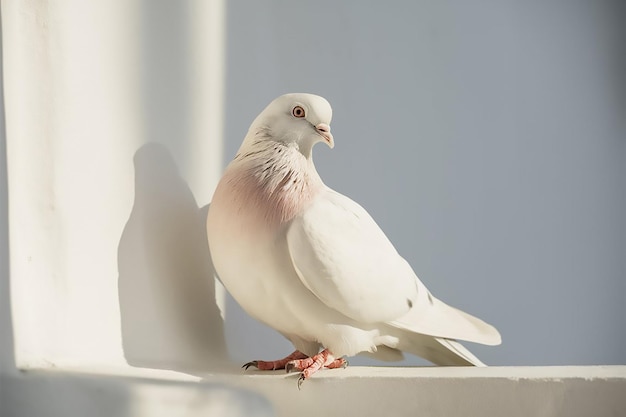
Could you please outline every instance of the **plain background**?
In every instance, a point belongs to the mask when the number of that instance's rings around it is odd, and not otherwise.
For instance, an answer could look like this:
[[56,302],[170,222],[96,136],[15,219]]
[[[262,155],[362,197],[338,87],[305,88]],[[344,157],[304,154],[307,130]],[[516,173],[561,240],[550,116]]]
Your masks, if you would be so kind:
[[[232,158],[253,118],[272,98],[287,92],[304,91],[324,95],[333,105],[336,149],[315,148],[316,167],[328,185],[358,201],[371,213],[432,292],[445,301],[489,321],[500,329],[505,344],[494,348],[469,346],[486,363],[497,365],[626,364],[626,153],[625,8],[621,1],[484,2],[429,1],[380,3],[319,1],[309,4],[283,1],[229,1],[227,7],[224,162]],[[190,60],[178,29],[185,27],[184,11],[172,16],[170,4],[154,2],[151,11],[159,24],[150,35],[157,55],[144,57],[157,76],[144,78],[148,115],[153,115],[153,131],[166,137],[170,151],[177,156],[176,134],[187,122],[182,93],[166,88],[183,84]],[[246,317],[231,300],[228,304],[226,333],[229,351],[236,361],[282,356],[291,348],[279,335]],[[0,320],[2,331],[2,365],[11,366],[12,340],[8,306],[8,253],[5,141],[0,146]],[[196,193],[199,207],[208,203]]]
[[[614,1],[421,1],[371,2],[326,0],[306,3],[281,1],[228,1],[225,164],[232,158],[252,120],[272,98],[286,92],[311,92],[327,97],[334,109],[332,128],[336,143],[334,150],[319,145],[313,152],[317,168],[326,184],[356,200],[368,210],[432,292],[443,300],[487,320],[502,332],[502,347],[468,346],[487,364],[500,365],[626,364],[626,39],[624,2]],[[274,358],[289,352],[292,347],[277,334],[253,322],[231,302],[228,309],[227,340],[236,360]]]

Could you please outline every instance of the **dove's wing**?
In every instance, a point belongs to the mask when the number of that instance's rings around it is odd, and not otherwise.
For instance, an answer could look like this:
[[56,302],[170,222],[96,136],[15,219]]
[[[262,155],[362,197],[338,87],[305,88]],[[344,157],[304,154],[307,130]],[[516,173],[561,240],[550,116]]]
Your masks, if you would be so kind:
[[328,188],[324,194],[293,220],[287,232],[287,239],[291,258],[298,275],[306,287],[328,306],[357,321],[365,323],[375,323],[386,322],[397,328],[438,337],[467,340],[487,344],[499,344],[500,337],[495,328],[468,314],[449,306],[432,296],[408,264],[397,252],[392,244],[372,218],[358,203]]
[[299,276],[305,286],[327,305],[347,316],[360,322],[372,323],[392,320],[406,314],[417,297],[417,285],[411,268],[397,253],[394,247],[368,213],[360,205],[342,195],[327,188],[324,195],[318,198],[305,210],[293,220],[287,232],[287,240],[292,260]]

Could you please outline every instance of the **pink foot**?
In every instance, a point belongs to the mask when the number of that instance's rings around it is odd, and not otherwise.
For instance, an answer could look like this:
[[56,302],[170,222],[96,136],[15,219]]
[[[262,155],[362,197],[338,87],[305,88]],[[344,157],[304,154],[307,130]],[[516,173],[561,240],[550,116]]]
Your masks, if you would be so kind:
[[320,369],[324,367],[329,368],[338,368],[347,366],[347,361],[343,358],[336,359],[328,349],[325,349],[314,356],[301,359],[292,360],[285,364],[285,368],[288,373],[295,369],[301,371],[298,381],[299,390],[303,382]]
[[348,361],[344,358],[338,358],[331,363],[325,366],[329,369],[342,368],[346,368],[348,365]]
[[309,357],[297,350],[288,356],[282,359],[274,361],[263,361],[257,360],[246,363],[241,367],[247,370],[250,366],[254,366],[260,370],[271,370],[284,369],[286,364],[291,361],[298,360],[303,360]]

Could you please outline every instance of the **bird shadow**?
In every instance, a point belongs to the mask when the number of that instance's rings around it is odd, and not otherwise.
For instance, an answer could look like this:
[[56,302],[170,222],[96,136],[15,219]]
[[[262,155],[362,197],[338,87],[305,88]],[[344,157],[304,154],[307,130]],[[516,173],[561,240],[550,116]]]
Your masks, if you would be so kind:
[[219,371],[232,368],[226,352],[223,320],[215,298],[215,272],[211,261],[206,234],[206,218],[208,206],[199,208],[190,189],[180,174],[172,156],[164,146],[156,143],[148,143],[137,150],[134,156],[135,182],[135,195],[133,207],[120,239],[118,250],[118,291],[121,319],[122,344],[125,358],[131,366],[173,370],[190,373]]

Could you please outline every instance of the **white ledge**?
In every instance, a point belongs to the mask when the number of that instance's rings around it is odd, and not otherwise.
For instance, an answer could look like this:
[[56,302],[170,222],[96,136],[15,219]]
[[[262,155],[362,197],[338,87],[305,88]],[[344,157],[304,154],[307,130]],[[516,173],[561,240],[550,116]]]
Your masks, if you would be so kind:
[[[480,378],[520,380],[524,379],[543,380],[586,379],[592,380],[599,379],[626,379],[626,366],[616,365],[608,366],[526,366],[512,367],[502,366],[480,367],[439,367],[435,366],[415,367],[383,367],[349,366],[344,369],[324,370],[317,373],[307,382],[315,381],[360,379],[364,378],[371,379],[470,379]],[[294,374],[287,374],[283,371],[259,371],[251,369],[241,374],[247,378],[267,380],[294,378]]]
[[588,416],[617,416],[626,412],[626,366],[561,366],[557,367],[488,367],[484,368],[434,367],[412,368],[376,367],[350,367],[346,369],[326,370],[305,381],[300,392],[296,387],[297,374],[288,375],[277,371],[269,373],[256,372],[231,379],[232,384],[266,395],[281,416],[301,415],[374,416],[456,415],[471,416],[528,416],[537,415]]
[[[190,416],[236,415],[321,416],[440,416],[524,416],[539,415],[562,416],[622,416],[626,408],[626,366],[497,367],[479,368],[426,367],[422,368],[370,367],[354,366],[343,369],[321,371],[303,384],[302,389],[297,390],[297,373],[246,371],[237,371],[193,377],[183,374],[167,373],[170,380],[161,380],[159,371],[137,372],[137,377],[92,374],[73,372],[32,370],[4,378],[2,402],[14,412],[21,411],[33,416],[28,399],[36,396],[53,400],[60,394],[75,390],[85,412],[104,406],[96,415],[140,417],[159,410],[158,415],[173,415],[184,411]],[[66,403],[56,412],[52,404],[45,415],[60,416],[67,410]]]

